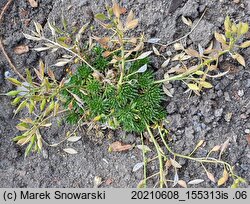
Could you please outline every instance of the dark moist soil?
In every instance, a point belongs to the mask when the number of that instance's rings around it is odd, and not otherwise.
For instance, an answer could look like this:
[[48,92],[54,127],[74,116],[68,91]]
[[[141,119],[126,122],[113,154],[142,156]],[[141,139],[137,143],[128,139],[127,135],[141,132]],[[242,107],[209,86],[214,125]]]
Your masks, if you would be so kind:
[[[13,118],[13,108],[10,104],[11,99],[0,95],[0,187],[94,187],[94,176],[100,176],[105,182],[100,187],[136,187],[138,183],[143,177],[142,169],[136,172],[132,171],[134,165],[142,160],[141,151],[136,148],[127,152],[117,153],[108,153],[108,145],[115,141],[121,141],[125,143],[140,144],[140,138],[120,131],[115,132],[112,137],[103,139],[101,144],[97,144],[86,135],[84,130],[79,133],[83,139],[73,144],[64,144],[58,148],[45,148],[41,154],[37,154],[24,158],[25,148],[17,146],[11,139],[20,133],[15,129],[19,116]],[[204,156],[214,146],[222,143],[230,137],[230,145],[222,158],[235,166],[236,173],[247,180],[246,187],[250,178],[250,170],[249,161],[250,155],[249,146],[246,138],[250,136],[250,58],[250,48],[240,51],[247,61],[245,68],[225,57],[221,62],[220,69],[225,70],[230,69],[230,73],[226,76],[212,81],[214,88],[204,92],[199,96],[189,96],[183,92],[187,89],[182,83],[176,82],[169,86],[175,97],[166,99],[165,106],[168,113],[167,118],[169,122],[170,136],[173,140],[171,144],[176,152],[184,154],[189,154],[200,139],[206,140],[206,145],[199,150],[195,156]],[[207,12],[199,25],[189,37],[181,42],[186,46],[196,47],[199,43],[205,48],[213,37],[213,31],[222,31],[224,19],[228,13],[235,21],[244,21],[250,23],[250,1],[242,0],[238,3],[230,0],[202,0],[198,1],[192,0],[174,0],[170,1],[164,0],[127,0],[122,3],[128,9],[133,8],[136,14],[140,19],[140,25],[136,33],[143,32],[150,38],[157,37],[166,43],[184,35],[191,29],[181,22],[181,15],[188,17],[195,23],[207,7]],[[47,19],[60,23],[60,18],[63,11],[70,25],[75,24],[79,27],[87,22],[93,22],[93,14],[104,10],[104,6],[107,1],[73,0],[69,1],[53,0],[39,0],[39,8],[32,8],[26,0],[14,1],[6,12],[1,25],[0,34],[7,52],[18,69],[23,73],[26,68],[33,69],[40,58],[44,59],[48,66],[53,64],[58,55],[44,52],[40,53],[31,50],[27,53],[20,55],[16,55],[13,50],[17,45],[26,44],[32,49],[36,44],[24,38],[22,32],[29,32],[28,29],[34,29],[31,21],[37,21],[43,25],[47,35]],[[187,182],[194,179],[203,179],[206,181],[193,187],[217,187],[212,182],[208,180],[204,171],[199,164],[184,160],[178,160],[183,167],[179,172],[179,177]],[[12,72],[2,53],[0,53],[0,94],[11,90],[15,88],[5,80],[4,74],[8,73],[16,77]],[[56,125],[44,133],[44,137],[51,142],[59,141],[71,127],[63,123],[60,127]],[[153,65],[156,71],[156,76],[161,78],[168,67],[164,70],[159,68],[163,59],[153,59]],[[222,173],[222,167],[206,166],[218,179]],[[61,150],[65,147],[72,147],[80,153],[70,156]],[[155,172],[158,168],[156,162],[147,168],[150,173]],[[171,46],[165,50],[164,55],[174,55],[175,52]],[[59,67],[56,71],[57,78],[61,78],[64,74],[64,70]],[[105,33],[95,24],[95,35],[101,35]],[[0,0],[0,8],[5,5],[6,1]],[[153,186],[156,181],[150,181],[149,186]],[[250,39],[250,32],[245,39]],[[231,179],[224,187],[230,185]]]

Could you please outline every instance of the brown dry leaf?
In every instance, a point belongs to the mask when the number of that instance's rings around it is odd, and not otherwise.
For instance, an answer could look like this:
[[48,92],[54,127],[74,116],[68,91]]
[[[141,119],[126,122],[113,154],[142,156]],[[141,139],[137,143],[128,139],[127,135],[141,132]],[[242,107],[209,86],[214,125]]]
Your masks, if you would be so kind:
[[123,144],[119,141],[117,141],[113,143],[109,146],[109,150],[112,152],[117,152],[126,151],[132,148],[132,145],[128,144]]
[[215,179],[213,174],[207,171],[206,172],[207,176],[211,181],[215,183]]
[[245,60],[242,55],[238,54],[234,55],[233,58],[237,60],[241,65],[245,67],[246,65]]
[[62,150],[69,154],[77,154],[78,153],[75,149],[71,148],[66,148]]
[[126,20],[126,24],[128,24],[130,22],[134,19],[134,14],[132,10],[131,9],[128,15]]
[[127,23],[126,24],[126,28],[129,29],[133,29],[138,26],[139,20],[137,19],[135,19]]
[[71,110],[73,109],[73,100],[70,104],[69,102],[68,109]]
[[132,51],[136,52],[142,50],[144,46],[144,43],[143,42],[139,42],[139,43]]
[[246,48],[250,46],[250,40],[248,41],[246,41],[239,46],[242,48]]
[[38,129],[36,136],[37,136],[37,144],[39,149],[42,150],[43,143],[42,142],[42,137]]
[[221,145],[219,158],[221,158],[222,153],[226,150],[229,145],[230,139],[229,138]]
[[195,179],[190,181],[189,180],[188,184],[193,185],[199,184],[205,181],[202,179]]
[[170,159],[172,166],[174,166],[176,168],[181,168],[182,166],[176,161],[170,158]]
[[165,84],[163,84],[163,90],[166,95],[170,97],[173,97],[172,93],[166,88]]
[[177,65],[168,70],[167,73],[169,74],[173,73],[178,72],[181,70],[180,65],[181,64],[177,64]]
[[174,45],[174,49],[178,51],[179,50],[184,50],[184,48],[182,44],[180,43],[175,43]]
[[179,180],[178,183],[181,187],[186,188],[187,188],[187,185],[185,181],[183,180]]
[[172,164],[170,160],[168,160],[165,162],[165,166],[167,170],[172,166]]
[[28,0],[31,6],[31,7],[35,8],[38,7],[38,0]]
[[200,57],[199,53],[195,50],[190,48],[186,49],[185,51],[189,56],[194,57]]
[[214,34],[216,40],[221,43],[224,44],[226,43],[226,39],[224,35],[222,34],[220,34],[216,32]]
[[160,53],[155,46],[153,46],[153,50],[155,55],[160,56],[161,54]]
[[229,177],[229,174],[228,173],[224,168],[223,175],[218,181],[217,185],[220,186],[227,182],[227,181]]
[[92,75],[96,80],[101,81],[102,81],[102,77],[100,73],[96,71],[95,70],[92,74]]
[[214,44],[212,40],[210,44],[208,47],[208,48],[205,49],[204,54],[209,54],[210,52],[210,50],[211,52],[213,48],[213,44]]
[[45,66],[45,65],[42,60],[39,60],[39,72],[41,76],[42,80],[44,78]]
[[51,69],[48,68],[48,71],[47,71],[50,78],[55,81],[56,79],[54,73]]
[[119,6],[120,5],[115,2],[113,6],[113,11],[116,17],[119,18],[121,13],[121,11]]
[[217,145],[213,147],[211,151],[211,152],[215,152],[220,150],[221,146],[222,145]]
[[106,45],[110,40],[110,38],[108,37],[104,37],[98,40],[97,41],[102,45]]
[[20,55],[28,52],[29,51],[29,47],[26,45],[20,45],[14,48],[15,55],[16,54]]
[[42,76],[40,72],[36,69],[34,67],[34,70],[38,78],[42,81]]
[[18,140],[17,144],[22,146],[23,145],[24,145],[30,141],[31,137],[31,135],[27,138],[23,138],[19,140]]
[[16,128],[17,129],[21,131],[24,131],[29,129],[25,127],[20,125],[17,125]]
[[33,122],[31,118],[26,118],[22,119],[18,119],[22,122],[32,124]]
[[168,65],[170,61],[170,58],[166,59],[168,60],[165,60],[161,66],[161,68],[166,68]]
[[120,14],[125,14],[127,11],[127,9],[123,7],[120,7]]
[[111,52],[107,51],[106,51],[101,55],[105,58],[107,57],[110,56]]
[[185,55],[185,52],[178,54],[173,57],[172,60],[173,61],[184,61],[192,57],[188,55]]
[[137,56],[137,60],[146,58],[147,57],[152,53],[152,51],[148,51],[143,53],[138,57]]
[[121,21],[119,21],[117,27],[119,30],[123,31],[124,29],[123,25]]

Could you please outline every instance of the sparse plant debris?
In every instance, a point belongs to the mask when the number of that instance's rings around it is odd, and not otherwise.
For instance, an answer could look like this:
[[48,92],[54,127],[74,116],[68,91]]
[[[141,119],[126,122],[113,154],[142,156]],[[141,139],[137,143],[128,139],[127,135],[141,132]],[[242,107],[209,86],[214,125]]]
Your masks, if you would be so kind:
[[[24,133],[13,139],[20,145],[27,145],[25,155],[27,155],[32,151],[41,151],[44,141],[41,134],[42,129],[51,126],[50,118],[63,114],[68,122],[78,126],[86,125],[89,130],[93,129],[99,134],[103,134],[101,129],[122,129],[128,132],[134,132],[141,135],[144,164],[144,178],[137,187],[146,187],[147,180],[155,176],[159,176],[159,187],[174,186],[178,184],[183,187],[189,185],[201,183],[204,179],[198,179],[188,182],[180,179],[177,171],[182,167],[178,162],[179,157],[200,163],[207,176],[212,182],[216,182],[216,176],[207,170],[206,165],[211,164],[217,164],[224,167],[222,176],[217,182],[218,186],[224,185],[230,177],[234,180],[232,187],[236,187],[245,180],[235,174],[231,165],[221,160],[221,156],[229,145],[229,139],[223,144],[215,146],[205,157],[199,158],[193,156],[200,147],[204,141],[200,141],[189,155],[183,155],[173,152],[166,137],[168,133],[164,124],[165,112],[162,106],[163,93],[168,91],[160,89],[162,84],[177,80],[183,81],[189,89],[197,94],[205,88],[212,88],[212,84],[206,78],[221,77],[227,73],[212,74],[218,67],[219,59],[222,55],[229,54],[241,64],[245,65],[244,58],[236,51],[237,47],[244,48],[250,46],[248,40],[240,45],[236,43],[248,30],[248,25],[244,23],[235,24],[227,17],[225,21],[225,35],[215,32],[215,38],[221,45],[221,49],[214,49],[212,45],[205,49],[198,45],[199,52],[190,48],[186,49],[179,45],[174,47],[182,52],[171,61],[182,61],[197,57],[197,64],[189,68],[185,65],[179,69],[165,74],[165,79],[155,81],[153,72],[150,68],[150,62],[149,57],[153,52],[157,55],[161,55],[155,46],[152,51],[144,51],[144,36],[134,37],[128,37],[127,33],[138,26],[138,21],[135,17],[133,11],[128,12],[127,17],[123,18],[127,10],[114,3],[113,7],[107,7],[107,14],[96,14],[96,21],[111,33],[107,36],[92,37],[87,45],[81,44],[81,36],[87,27],[88,23],[79,30],[72,33],[67,32],[68,24],[64,21],[63,30],[49,23],[54,41],[43,36],[43,28],[39,23],[35,23],[36,30],[32,35],[24,34],[27,39],[44,42],[44,47],[34,49],[38,51],[64,49],[68,53],[54,65],[61,66],[71,63],[82,63],[75,72],[69,72],[68,76],[59,82],[55,78],[54,73],[41,62],[38,70],[34,70],[37,76],[33,78],[27,69],[25,80],[21,82],[13,78],[8,79],[12,84],[16,85],[17,89],[6,94],[6,95],[14,97],[13,105],[18,105],[15,111],[15,115],[26,107],[30,113],[30,117],[22,119],[17,128]],[[158,155],[152,159],[147,158],[148,147],[144,145],[143,132],[148,133]],[[157,158],[159,163],[159,172],[149,176],[147,174],[146,167],[149,162]],[[74,142],[79,139],[73,134],[67,134],[66,140]],[[128,149],[132,146],[126,146],[116,143],[115,147],[119,152],[123,148]],[[63,150],[71,155],[78,152],[70,147]],[[174,178],[168,178],[168,171],[174,171]],[[211,157],[212,152],[219,152],[219,158]],[[156,133],[160,137],[162,145],[156,139]],[[166,59],[164,67],[168,66],[170,60]],[[140,163],[134,169],[140,168]],[[185,22],[191,24],[186,18]]]

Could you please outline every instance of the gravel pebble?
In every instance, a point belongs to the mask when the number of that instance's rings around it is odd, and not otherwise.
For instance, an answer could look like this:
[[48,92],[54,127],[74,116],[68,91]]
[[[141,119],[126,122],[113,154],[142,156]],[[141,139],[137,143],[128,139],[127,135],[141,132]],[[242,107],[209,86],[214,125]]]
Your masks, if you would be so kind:
[[232,113],[230,112],[228,112],[224,117],[224,119],[228,122],[230,122],[232,117]]
[[243,97],[244,95],[244,90],[239,90],[238,92],[238,96]]
[[221,117],[223,112],[223,108],[219,108],[221,109],[216,109],[214,113],[215,117]]
[[249,134],[250,133],[250,129],[245,129],[244,133],[245,132],[247,134]]
[[231,101],[230,97],[228,92],[225,92],[224,95],[226,101]]

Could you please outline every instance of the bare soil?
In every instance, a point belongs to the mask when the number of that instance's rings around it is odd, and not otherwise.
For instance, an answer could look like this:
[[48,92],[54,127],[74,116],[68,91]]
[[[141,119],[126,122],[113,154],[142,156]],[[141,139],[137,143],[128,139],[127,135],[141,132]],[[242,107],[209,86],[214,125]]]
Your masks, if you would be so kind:
[[[133,166],[137,163],[142,161],[141,151],[135,148],[127,152],[119,153],[108,153],[108,145],[115,141],[133,144],[140,144],[140,137],[120,131],[116,131],[111,138],[105,138],[98,144],[89,138],[83,130],[78,133],[84,136],[82,140],[72,144],[64,144],[58,148],[52,148],[46,147],[41,154],[34,154],[24,159],[25,148],[17,146],[11,139],[19,133],[15,128],[18,116],[13,119],[13,108],[10,104],[11,99],[0,95],[0,187],[94,187],[94,176],[100,176],[105,181],[102,187],[135,187],[143,177],[142,169],[136,172],[132,172]],[[214,146],[222,143],[230,137],[230,145],[222,158],[235,166],[236,173],[247,180],[245,187],[249,186],[250,174],[250,151],[247,139],[250,129],[250,48],[241,51],[247,63],[245,68],[225,56],[221,62],[220,69],[224,70],[231,69],[230,73],[222,78],[211,81],[215,88],[204,92],[199,96],[188,97],[184,92],[186,88],[181,82],[172,83],[170,87],[174,93],[174,97],[166,99],[165,105],[168,115],[170,135],[173,139],[171,145],[175,151],[184,154],[190,153],[200,139],[206,140],[206,145],[197,152],[196,156],[204,156]],[[140,25],[137,32],[144,32],[147,37],[151,38],[158,37],[164,43],[168,43],[188,33],[191,29],[180,20],[182,15],[190,18],[195,24],[207,7],[207,12],[193,33],[182,42],[186,46],[192,46],[196,49],[198,44],[207,47],[215,31],[222,32],[224,19],[228,14],[236,21],[244,21],[250,23],[250,2],[246,0],[241,0],[239,4],[232,0],[198,0],[128,0],[124,0],[122,5],[128,9],[133,9],[140,20]],[[91,0],[73,0],[69,1],[55,0],[39,0],[38,8],[32,8],[26,0],[12,2],[5,14],[0,29],[0,33],[6,50],[16,67],[23,73],[26,68],[35,68],[39,59],[43,58],[48,66],[52,65],[58,54],[46,53],[37,53],[31,49],[37,44],[25,39],[21,32],[29,32],[28,29],[33,29],[33,21],[37,21],[47,28],[48,19],[55,21],[59,24],[62,11],[70,24],[75,24],[79,27],[87,22],[92,22],[95,27],[94,32],[99,35],[104,34],[93,20],[93,13],[104,11],[104,5],[111,1]],[[180,162],[183,167],[179,173],[179,177],[186,181],[200,178],[206,181],[194,187],[217,187],[212,182],[208,180],[205,173],[200,165],[191,161],[181,160]],[[0,93],[4,93],[15,88],[7,82],[4,75],[8,72],[15,77],[2,53],[0,53]],[[52,142],[60,140],[71,127],[63,123],[61,126],[54,126],[44,134],[46,139]],[[164,73],[170,67],[163,69],[159,68],[164,59],[152,58],[157,77],[162,77]],[[17,46],[23,44],[30,46],[30,52],[20,55],[16,55],[13,50]],[[207,168],[219,178],[223,172],[221,167],[211,166]],[[72,146],[80,153],[76,155],[69,155],[61,150],[66,147]],[[164,55],[176,54],[171,45],[164,51]],[[66,73],[63,69],[57,69],[56,74],[59,79]],[[156,164],[152,164],[148,169],[151,173],[158,168]],[[5,5],[6,0],[0,0],[0,9]],[[148,186],[153,186],[155,181],[151,181]],[[231,179],[225,186],[231,185]],[[250,39],[250,32],[246,38]]]

